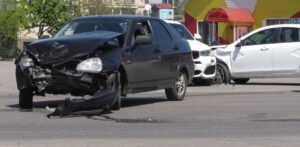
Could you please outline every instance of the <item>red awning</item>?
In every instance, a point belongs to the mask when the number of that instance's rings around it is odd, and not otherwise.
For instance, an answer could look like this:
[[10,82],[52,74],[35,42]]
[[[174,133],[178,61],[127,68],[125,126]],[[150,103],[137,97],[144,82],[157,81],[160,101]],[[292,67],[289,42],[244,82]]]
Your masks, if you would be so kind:
[[154,4],[153,7],[153,8],[162,9],[173,9],[172,5],[167,3],[156,3],[158,4]]
[[247,9],[241,8],[212,8],[207,14],[205,18],[205,21],[218,22],[224,22],[241,23],[254,23],[254,20],[251,14]]
[[290,18],[300,18],[300,11],[296,13]]

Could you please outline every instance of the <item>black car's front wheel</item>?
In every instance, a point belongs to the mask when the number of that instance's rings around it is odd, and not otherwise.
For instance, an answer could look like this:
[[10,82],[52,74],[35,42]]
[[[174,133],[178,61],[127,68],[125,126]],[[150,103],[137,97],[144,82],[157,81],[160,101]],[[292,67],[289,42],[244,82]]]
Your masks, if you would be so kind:
[[20,89],[19,94],[19,107],[22,109],[32,109],[33,105],[33,93],[32,89],[28,89],[30,88],[26,89]]
[[116,88],[115,86],[116,90],[116,96],[114,101],[111,107],[109,108],[112,110],[120,110],[121,108],[121,86],[120,79],[120,75],[119,71],[116,75],[115,83],[116,85],[115,84]]
[[186,74],[184,72],[180,72],[177,77],[172,88],[166,89],[165,90],[166,95],[169,100],[175,101],[179,101],[183,100],[186,92],[187,86],[188,83]]

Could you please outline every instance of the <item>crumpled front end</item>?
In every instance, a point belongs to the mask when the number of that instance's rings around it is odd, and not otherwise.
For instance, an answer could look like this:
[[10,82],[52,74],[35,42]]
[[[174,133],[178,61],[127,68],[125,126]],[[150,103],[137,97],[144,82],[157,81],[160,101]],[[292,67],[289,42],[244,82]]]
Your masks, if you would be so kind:
[[[36,46],[30,46],[31,50],[25,49],[22,53],[16,60],[16,73],[17,85],[19,90],[25,89],[29,89],[33,91],[33,95],[40,95],[44,96],[46,93],[51,94],[70,94],[74,96],[91,96],[90,100],[84,99],[84,103],[79,105],[89,107],[93,107],[93,105],[99,107],[106,105],[112,105],[118,94],[118,75],[118,69],[120,65],[120,46],[118,43],[118,39],[114,38],[110,38],[105,41],[97,42],[98,46],[93,49],[84,50],[84,47],[89,48],[84,46],[82,52],[77,50],[77,54],[63,54],[68,57],[62,58],[56,58],[53,60],[47,57],[47,61],[39,56],[42,54],[32,54],[38,52],[32,52],[38,47],[42,45],[38,44],[33,44]],[[41,44],[49,44],[52,40],[41,42]],[[72,44],[72,42],[68,42],[68,44]],[[72,51],[72,48],[68,49]]]
[[205,50],[203,51],[192,51],[193,55],[193,60],[195,65],[194,78],[211,79],[212,79],[215,77],[216,71],[216,65],[217,63],[216,58],[214,54],[211,50]]
[[120,38],[123,34],[111,32],[105,32],[98,35],[94,33],[81,35],[71,38],[69,37],[56,38],[45,40],[40,40],[29,45],[16,60],[16,74],[18,89],[31,88],[33,89],[36,95],[47,93],[56,94],[63,94],[70,93],[76,96],[91,95],[98,91],[107,87],[106,82],[109,76],[115,72],[120,64]]
[[[103,69],[105,71],[102,71],[102,62],[99,57],[93,57],[88,59],[84,59],[85,57],[80,58],[69,61],[65,63],[58,64],[56,65],[54,64],[43,66],[38,65],[35,60],[28,55],[24,55],[17,64],[17,68],[16,72],[18,89],[31,88],[33,89],[36,95],[44,95],[45,93],[58,94],[65,94],[69,93],[75,96],[93,95],[95,93],[100,90],[106,89],[109,87],[108,80],[110,76],[116,72],[112,67],[109,69]],[[90,61],[92,63],[86,63]]]

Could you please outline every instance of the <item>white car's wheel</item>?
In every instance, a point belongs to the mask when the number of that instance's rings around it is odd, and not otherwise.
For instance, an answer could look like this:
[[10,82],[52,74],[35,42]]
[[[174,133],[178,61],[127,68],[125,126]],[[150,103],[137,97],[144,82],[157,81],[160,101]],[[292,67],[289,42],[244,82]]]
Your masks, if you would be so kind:
[[215,82],[213,83],[219,84],[223,83],[227,84],[230,83],[231,77],[230,79],[230,74],[228,69],[227,66],[222,63],[218,63],[217,65],[217,69],[215,78]]

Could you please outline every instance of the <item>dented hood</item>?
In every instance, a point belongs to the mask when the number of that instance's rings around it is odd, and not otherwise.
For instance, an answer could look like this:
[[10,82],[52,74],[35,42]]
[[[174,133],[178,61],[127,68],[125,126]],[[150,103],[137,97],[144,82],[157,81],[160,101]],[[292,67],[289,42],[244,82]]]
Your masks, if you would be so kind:
[[26,50],[33,56],[35,57],[38,62],[42,65],[57,63],[66,61],[78,57],[91,54],[92,53],[101,46],[101,45],[106,42],[123,34],[119,33],[113,32],[104,32],[100,31],[102,32],[95,32],[79,34],[67,37],[60,37],[47,39],[39,40],[28,45]]

